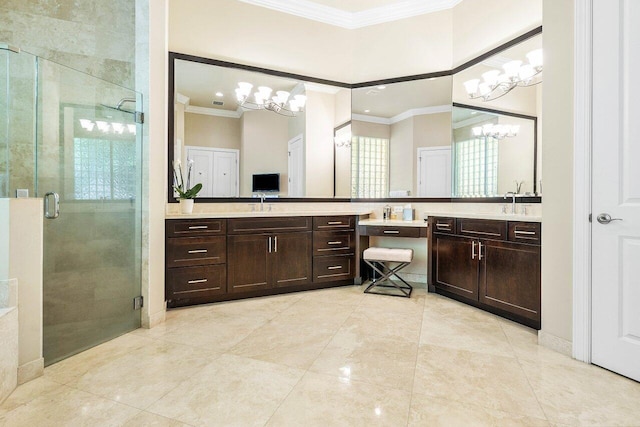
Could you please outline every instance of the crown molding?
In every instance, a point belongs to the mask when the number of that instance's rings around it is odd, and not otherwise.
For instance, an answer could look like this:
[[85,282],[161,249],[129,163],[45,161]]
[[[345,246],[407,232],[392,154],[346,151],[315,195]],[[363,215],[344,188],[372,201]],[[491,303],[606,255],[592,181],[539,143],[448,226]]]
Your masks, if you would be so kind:
[[186,106],[188,106],[190,102],[190,98],[182,94],[177,92],[176,95],[176,102],[179,103],[183,104]]
[[244,3],[262,7],[316,21],[348,29],[356,29],[399,20],[452,8],[463,0],[402,0],[390,5],[369,9],[357,12],[349,12],[340,9],[322,5],[309,0],[238,0]]
[[439,106],[435,106],[412,109],[408,110],[393,117],[387,118],[375,116],[356,114],[352,114],[352,119],[358,121],[387,125],[391,125],[415,116],[427,115],[448,112],[452,111],[452,105],[441,105]]
[[235,118],[237,119],[241,117],[242,113],[237,110],[235,111],[224,110],[212,108],[195,106],[188,106],[184,109],[186,113],[190,113],[197,114],[213,116],[231,118]]

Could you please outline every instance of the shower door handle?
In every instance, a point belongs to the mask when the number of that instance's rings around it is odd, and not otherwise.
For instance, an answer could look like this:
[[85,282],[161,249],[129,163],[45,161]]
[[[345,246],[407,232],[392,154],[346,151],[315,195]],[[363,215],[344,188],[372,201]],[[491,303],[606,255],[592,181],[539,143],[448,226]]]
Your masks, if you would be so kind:
[[[59,207],[59,195],[55,192],[47,192],[44,197],[44,212],[45,218],[50,219],[55,219],[59,217],[60,210]],[[52,196],[53,198],[53,213],[51,213],[50,207],[51,209],[50,202]]]

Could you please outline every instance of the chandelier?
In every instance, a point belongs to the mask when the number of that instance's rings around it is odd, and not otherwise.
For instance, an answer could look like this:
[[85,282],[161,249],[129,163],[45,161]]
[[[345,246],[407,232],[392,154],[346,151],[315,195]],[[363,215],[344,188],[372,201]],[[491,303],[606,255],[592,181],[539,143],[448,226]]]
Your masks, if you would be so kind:
[[526,87],[535,85],[542,82],[541,74],[543,70],[543,54],[542,49],[537,49],[525,54],[529,63],[524,63],[520,60],[509,61],[503,65],[503,71],[495,69],[486,72],[482,74],[483,82],[479,79],[472,79],[464,82],[465,89],[470,99],[475,99],[480,98],[484,101],[491,101],[499,98],[505,95],[516,87]]
[[472,134],[476,137],[489,137],[497,139],[503,139],[506,137],[516,137],[520,129],[520,125],[495,125],[490,123],[482,126],[474,127],[472,129]]
[[245,82],[240,82],[235,90],[237,100],[239,107],[247,109],[258,110],[268,110],[284,116],[293,117],[303,110],[306,103],[306,96],[301,94],[292,96],[288,91],[276,91],[275,95],[271,96],[273,90],[266,86],[259,86],[252,94],[253,84]]

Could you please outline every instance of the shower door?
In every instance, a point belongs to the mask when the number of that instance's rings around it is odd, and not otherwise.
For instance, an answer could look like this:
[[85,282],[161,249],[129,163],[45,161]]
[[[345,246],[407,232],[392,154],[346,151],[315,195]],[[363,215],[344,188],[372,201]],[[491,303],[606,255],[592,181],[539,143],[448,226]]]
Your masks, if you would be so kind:
[[36,193],[45,199],[44,239],[43,315],[44,319],[43,342],[45,365],[51,364],[139,327],[141,320],[139,307],[141,288],[141,178],[142,174],[141,141],[142,126],[136,111],[142,111],[140,94],[54,63],[38,59],[37,146]]

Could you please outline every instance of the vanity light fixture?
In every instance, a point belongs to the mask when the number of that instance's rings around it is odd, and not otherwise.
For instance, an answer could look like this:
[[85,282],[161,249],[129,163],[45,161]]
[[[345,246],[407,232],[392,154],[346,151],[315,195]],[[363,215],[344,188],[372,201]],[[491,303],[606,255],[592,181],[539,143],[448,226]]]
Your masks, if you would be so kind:
[[266,86],[259,86],[252,94],[253,84],[245,82],[240,82],[235,90],[237,100],[239,107],[247,109],[258,110],[268,110],[284,116],[293,117],[304,110],[306,99],[305,95],[299,94],[292,96],[288,91],[278,91],[272,96],[273,90]]
[[520,60],[513,60],[508,62],[503,65],[503,71],[495,69],[486,72],[482,74],[482,79],[472,79],[464,82],[465,89],[470,99],[475,99],[479,98],[483,101],[491,101],[499,98],[505,95],[516,87],[526,87],[536,85],[542,82],[543,60],[543,53],[542,49],[537,49],[525,54],[529,63],[524,63]]
[[221,92],[216,92],[215,95],[217,97],[222,97],[225,95]]
[[132,135],[136,135],[136,124],[125,124],[117,122],[107,122],[102,120],[98,120],[94,121],[87,119],[79,119],[80,125],[82,128],[89,132],[93,132],[95,130],[105,133],[111,132],[115,134],[124,134],[125,130]]
[[493,124],[489,123],[482,126],[474,127],[472,128],[472,132],[473,136],[478,137],[489,137],[497,139],[503,139],[506,137],[516,137],[520,129],[520,125],[507,125]]

